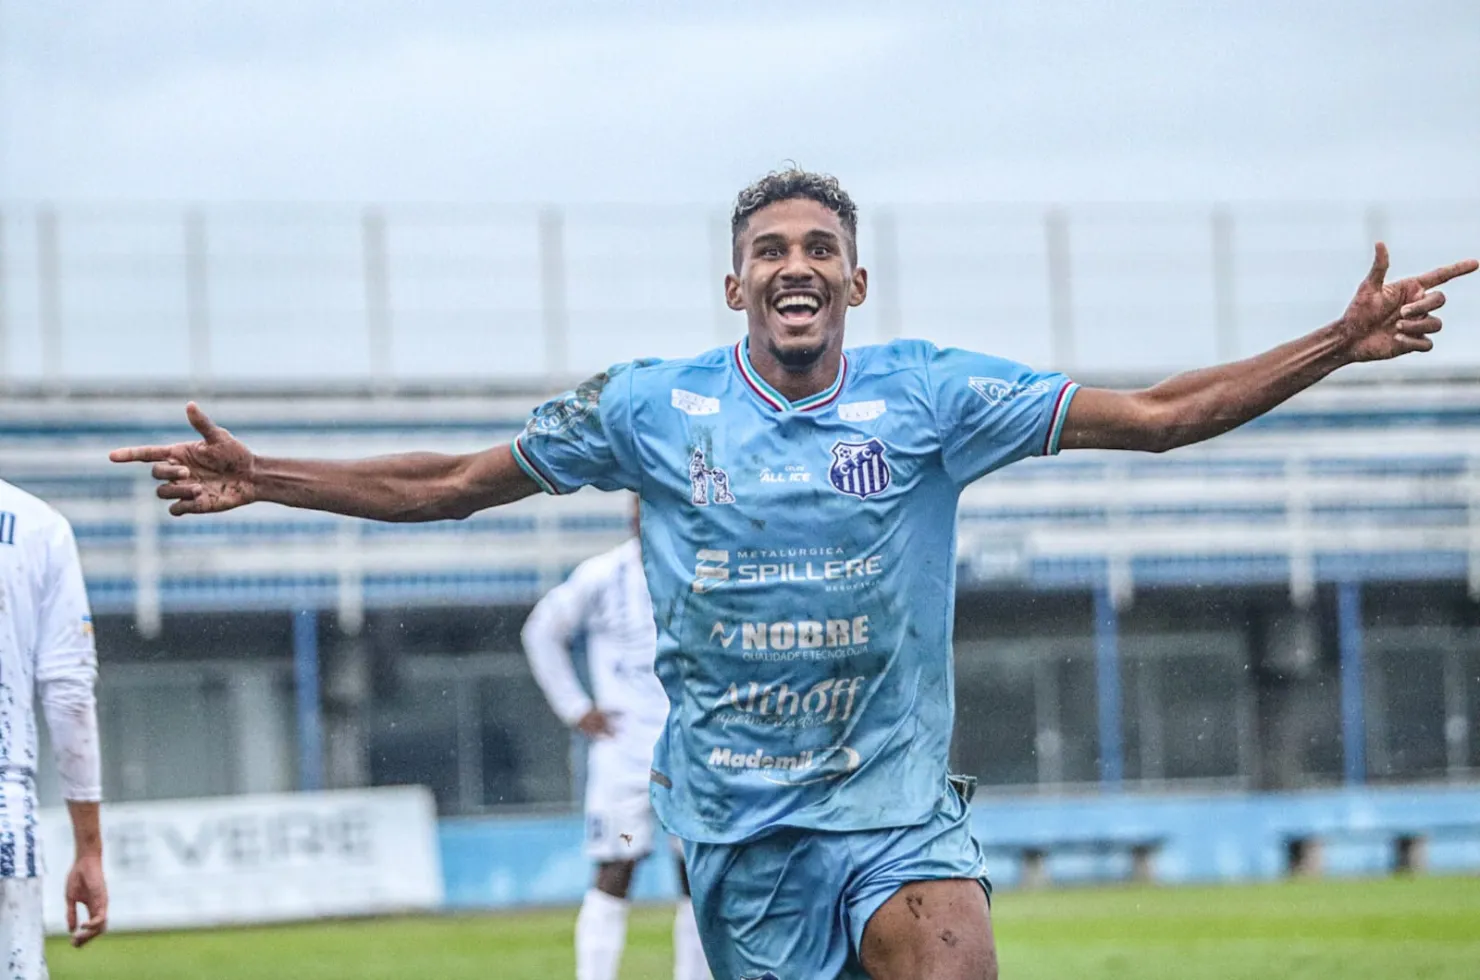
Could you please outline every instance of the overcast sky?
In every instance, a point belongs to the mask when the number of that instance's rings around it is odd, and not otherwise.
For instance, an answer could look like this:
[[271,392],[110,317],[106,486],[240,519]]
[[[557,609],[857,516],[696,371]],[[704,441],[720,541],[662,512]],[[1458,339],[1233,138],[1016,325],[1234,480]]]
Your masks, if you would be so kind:
[[203,0],[0,2],[0,198],[19,200],[678,201],[723,204],[742,183],[788,159],[837,173],[863,201],[1332,199],[1347,201],[1475,198],[1480,177],[1480,2],[1407,0],[1188,3],[1184,0],[800,3],[625,0],[606,2]]

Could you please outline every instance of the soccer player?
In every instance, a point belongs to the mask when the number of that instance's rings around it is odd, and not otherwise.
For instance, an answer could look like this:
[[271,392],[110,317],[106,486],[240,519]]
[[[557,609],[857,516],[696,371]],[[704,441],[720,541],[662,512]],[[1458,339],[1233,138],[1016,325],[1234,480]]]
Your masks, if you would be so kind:
[[[66,922],[75,948],[83,946],[106,930],[107,893],[102,864],[102,841],[99,824],[100,763],[94,687],[97,674],[92,622],[75,542],[68,521],[41,500],[0,479],[0,673],[0,954],[7,957],[9,979],[44,980],[48,975],[44,947],[40,855],[37,822],[37,730],[34,703],[40,695],[74,835],[76,857],[65,882]],[[77,904],[87,909],[87,918],[78,925]]]
[[[654,819],[648,789],[654,745],[663,729],[670,705],[653,669],[657,638],[638,540],[634,537],[616,548],[586,561],[535,606],[521,633],[533,674],[554,711],[564,722],[592,739],[588,757],[585,805],[586,854],[598,864],[594,884],[583,900],[576,927],[577,980],[616,980],[626,936],[629,886],[637,863],[653,851]],[[680,855],[678,870],[682,893],[673,927],[675,980],[709,980]],[[584,692],[573,668],[570,645],[577,634],[584,634],[594,700]]]
[[846,312],[866,300],[869,276],[857,262],[855,205],[832,178],[792,170],[764,178],[741,193],[733,214],[733,270],[723,283],[727,304],[747,317],[746,339],[690,359],[622,364],[540,407],[515,442],[462,457],[421,453],[350,462],[260,458],[188,404],[200,441],[114,451],[112,460],[149,462],[174,515],[220,511],[260,500],[391,521],[457,518],[534,493],[568,493],[583,485],[637,491],[642,501],[642,555],[658,633],[656,668],[672,706],[652,762],[652,800],[663,827],[683,840],[696,916],[710,967],[721,980],[868,977],[874,980],[983,980],[997,975],[984,863],[970,832],[966,790],[946,774],[953,715],[951,648],[957,495],[970,482],[1024,457],[1082,448],[1163,451],[1216,436],[1260,415],[1345,365],[1430,350],[1444,296],[1433,287],[1478,268],[1473,259],[1390,283],[1384,245],[1348,307],[1330,323],[1257,357],[1180,375],[1138,392],[1094,389],[999,358],[908,340],[844,351]]

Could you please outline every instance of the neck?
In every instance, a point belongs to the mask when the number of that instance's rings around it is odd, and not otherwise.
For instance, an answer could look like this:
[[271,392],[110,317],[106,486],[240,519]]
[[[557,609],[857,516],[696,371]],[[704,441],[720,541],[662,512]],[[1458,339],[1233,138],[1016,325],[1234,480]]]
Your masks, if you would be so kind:
[[817,359],[804,368],[795,369],[782,364],[770,351],[766,344],[752,341],[747,346],[750,365],[765,381],[790,402],[797,402],[826,390],[836,379],[840,368],[842,352],[841,345],[828,345]]

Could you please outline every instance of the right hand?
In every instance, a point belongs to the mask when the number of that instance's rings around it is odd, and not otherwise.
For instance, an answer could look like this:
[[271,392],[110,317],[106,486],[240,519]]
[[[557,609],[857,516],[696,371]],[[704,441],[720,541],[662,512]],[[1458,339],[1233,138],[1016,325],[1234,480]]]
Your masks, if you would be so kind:
[[[64,890],[66,905],[66,922],[73,946],[80,948],[104,932],[107,928],[108,910],[108,895],[101,859],[97,854],[77,857],[66,879]],[[87,918],[79,921],[77,905],[83,906],[87,912]]]
[[153,463],[152,476],[162,482],[155,492],[160,498],[174,501],[169,508],[172,515],[199,514],[227,511],[252,502],[257,498],[253,478],[254,457],[244,444],[232,436],[229,431],[214,424],[193,401],[186,406],[187,419],[203,439],[169,446],[153,446],[116,449],[108,457],[115,463],[142,462]]
[[577,721],[575,727],[589,738],[597,739],[610,737],[615,735],[614,717],[598,708],[593,707]]

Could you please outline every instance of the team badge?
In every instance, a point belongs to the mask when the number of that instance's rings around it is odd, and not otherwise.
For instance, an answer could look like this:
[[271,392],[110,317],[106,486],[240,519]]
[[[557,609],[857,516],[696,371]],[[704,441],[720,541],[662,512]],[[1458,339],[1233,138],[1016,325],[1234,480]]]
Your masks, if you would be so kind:
[[836,442],[831,450],[833,459],[828,475],[832,486],[840,492],[863,499],[881,493],[889,487],[891,480],[891,472],[886,459],[886,449],[881,440],[875,438],[864,442]]
[[969,377],[968,382],[969,387],[984,399],[989,406],[995,406],[1012,400],[1022,395],[1041,394],[1047,392],[1052,386],[1052,381],[1046,379],[1028,383],[985,377]]
[[708,466],[705,451],[701,448],[694,448],[689,461],[689,473],[691,481],[691,503],[697,506],[705,506],[712,502],[718,505],[733,504],[735,499],[730,489],[729,475],[722,468]]

